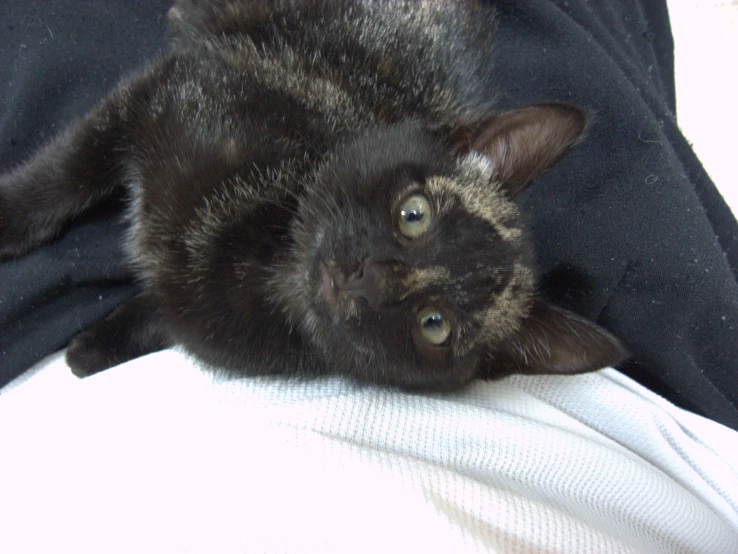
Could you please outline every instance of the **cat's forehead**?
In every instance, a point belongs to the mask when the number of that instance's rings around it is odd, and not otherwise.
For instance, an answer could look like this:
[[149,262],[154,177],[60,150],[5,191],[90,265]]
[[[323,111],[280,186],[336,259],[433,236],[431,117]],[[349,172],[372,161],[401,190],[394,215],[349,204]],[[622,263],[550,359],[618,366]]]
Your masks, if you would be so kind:
[[518,328],[520,322],[529,309],[534,289],[534,277],[529,258],[530,252],[525,241],[519,209],[494,179],[494,167],[491,159],[477,154],[470,154],[458,160],[455,171],[447,174],[432,174],[425,177],[424,190],[436,206],[437,229],[433,247],[436,257],[428,266],[411,267],[404,283],[408,294],[421,296],[430,292],[443,291],[438,297],[453,303],[462,340],[458,346],[465,350],[480,342],[489,343],[503,340]]
[[434,198],[438,207],[438,217],[442,218],[452,209],[463,209],[472,217],[479,218],[492,226],[501,239],[518,243],[523,235],[520,223],[520,214],[516,205],[503,191],[500,185],[494,178],[494,162],[489,158],[475,152],[458,159],[455,172],[450,175],[431,175],[426,178],[426,189]]

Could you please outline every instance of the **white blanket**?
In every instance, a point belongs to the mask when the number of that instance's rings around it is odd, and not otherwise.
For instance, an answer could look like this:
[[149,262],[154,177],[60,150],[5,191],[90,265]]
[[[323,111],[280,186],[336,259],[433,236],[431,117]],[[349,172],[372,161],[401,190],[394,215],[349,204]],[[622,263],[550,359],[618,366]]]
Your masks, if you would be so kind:
[[738,433],[679,409],[612,369],[575,377],[514,377],[492,383],[480,382],[454,395],[415,395],[356,385],[337,379],[302,382],[259,378],[224,380],[201,370],[180,351],[153,354],[82,381],[73,377],[58,354],[0,392],[0,553],[223,552],[475,552],[536,553],[688,552],[714,554],[738,552]]

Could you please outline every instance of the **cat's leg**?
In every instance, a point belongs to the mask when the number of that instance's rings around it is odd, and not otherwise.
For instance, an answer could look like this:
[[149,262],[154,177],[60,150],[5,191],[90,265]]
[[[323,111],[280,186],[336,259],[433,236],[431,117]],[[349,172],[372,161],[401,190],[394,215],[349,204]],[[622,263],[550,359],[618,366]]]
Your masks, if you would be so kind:
[[123,115],[131,98],[130,91],[121,88],[109,96],[103,103],[33,156],[29,161],[0,176],[0,260],[20,256],[55,236],[73,218],[111,194],[123,182],[126,146],[127,124]]
[[140,356],[172,346],[173,342],[163,320],[161,312],[148,293],[141,293],[116,309],[106,318],[75,337],[69,344],[66,355],[66,361],[76,376],[85,377]]

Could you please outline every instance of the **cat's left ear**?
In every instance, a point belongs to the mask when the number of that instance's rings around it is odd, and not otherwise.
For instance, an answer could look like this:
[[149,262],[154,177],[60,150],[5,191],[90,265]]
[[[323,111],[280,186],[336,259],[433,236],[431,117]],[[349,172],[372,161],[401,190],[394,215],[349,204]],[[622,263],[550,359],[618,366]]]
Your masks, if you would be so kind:
[[569,311],[553,306],[542,300],[536,300],[530,313],[522,322],[522,326],[513,337],[505,341],[504,345],[492,347],[480,370],[482,377],[492,378],[515,373],[534,374],[574,374],[597,370],[602,368],[616,365],[629,357],[628,353],[620,342],[608,332],[597,325]]
[[545,103],[499,113],[485,120],[472,129],[460,129],[453,133],[451,139],[455,151],[460,154],[476,151],[490,157],[496,166],[494,176],[513,197],[565,155],[584,136],[587,126],[587,116],[584,110],[571,105],[560,103]]

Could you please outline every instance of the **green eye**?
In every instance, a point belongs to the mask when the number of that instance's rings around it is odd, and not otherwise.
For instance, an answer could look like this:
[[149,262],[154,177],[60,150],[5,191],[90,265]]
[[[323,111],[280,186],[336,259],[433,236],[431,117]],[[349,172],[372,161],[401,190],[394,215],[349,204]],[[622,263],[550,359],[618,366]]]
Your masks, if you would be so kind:
[[415,238],[421,235],[427,230],[430,225],[432,214],[432,209],[429,201],[424,195],[416,194],[407,198],[401,205],[399,214],[398,223],[400,232],[407,238]]
[[427,342],[434,345],[440,345],[447,341],[451,333],[451,325],[447,319],[442,315],[438,309],[431,307],[426,307],[418,313],[417,322],[421,337]]

